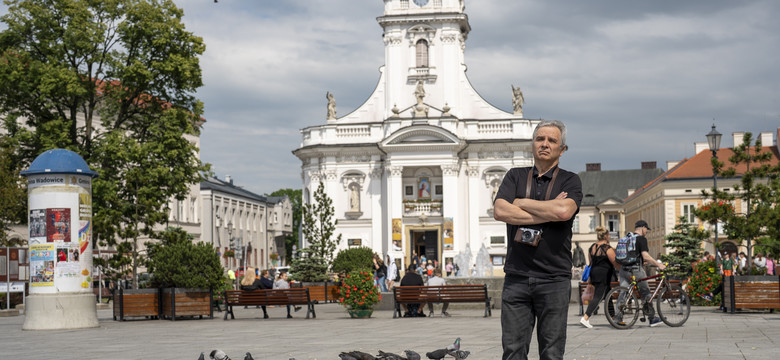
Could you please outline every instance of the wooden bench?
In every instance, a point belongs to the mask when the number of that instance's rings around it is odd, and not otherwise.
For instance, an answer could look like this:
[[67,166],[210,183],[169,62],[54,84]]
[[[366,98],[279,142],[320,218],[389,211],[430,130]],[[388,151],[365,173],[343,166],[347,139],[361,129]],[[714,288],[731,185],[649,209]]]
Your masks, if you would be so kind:
[[339,291],[339,286],[331,283],[320,285],[306,286],[302,287],[309,289],[310,297],[312,302],[317,303],[329,303],[337,302],[340,296]]
[[93,292],[96,297],[96,303],[98,298],[106,299],[106,303],[112,300],[113,298],[113,294],[110,288],[104,287],[99,288],[97,287],[93,287]]
[[151,289],[139,289],[127,291],[123,288],[119,288],[117,297],[114,302],[113,311],[113,319],[116,320],[124,321],[126,317],[158,317],[160,313],[159,290],[155,288]]
[[[578,315],[580,316],[584,315],[584,305],[582,301],[582,294],[589,283],[585,282],[579,282],[578,290],[578,302],[580,307],[580,311]],[[646,281],[652,294],[659,285],[660,281],[655,280]],[[682,281],[678,280],[668,280],[672,285],[676,285],[680,286]],[[614,288],[619,286],[619,282],[614,282],[614,281],[610,283],[610,288]]]
[[456,303],[477,302],[485,304],[485,310],[484,317],[492,316],[492,312],[490,308],[490,297],[488,297],[487,287],[484,283],[480,285],[452,285],[430,286],[398,286],[393,288],[394,302],[394,318],[402,316],[401,309],[401,304],[418,304],[433,303]]
[[780,309],[780,277],[760,276],[732,276],[725,278],[723,290],[724,305],[732,314],[737,309],[769,309],[771,313],[776,309]]
[[227,320],[228,315],[234,320],[233,306],[258,306],[281,305],[307,305],[307,311],[306,318],[312,317],[316,319],[316,314],[314,309],[314,305],[310,297],[309,288],[291,288],[289,289],[260,289],[252,291],[236,290],[227,290],[225,293],[225,299],[226,309],[224,319]]

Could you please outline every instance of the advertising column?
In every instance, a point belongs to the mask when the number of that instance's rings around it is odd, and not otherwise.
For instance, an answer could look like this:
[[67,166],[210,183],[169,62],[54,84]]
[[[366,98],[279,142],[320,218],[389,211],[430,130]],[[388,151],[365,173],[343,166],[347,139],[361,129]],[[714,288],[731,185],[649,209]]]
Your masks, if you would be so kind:
[[22,175],[27,177],[29,229],[30,279],[30,296],[27,301],[26,315],[23,330],[65,329],[98,327],[95,298],[92,288],[93,279],[92,268],[92,200],[91,183],[96,174],[77,153],[62,149],[55,149],[44,152],[35,159],[28,170],[23,171]]

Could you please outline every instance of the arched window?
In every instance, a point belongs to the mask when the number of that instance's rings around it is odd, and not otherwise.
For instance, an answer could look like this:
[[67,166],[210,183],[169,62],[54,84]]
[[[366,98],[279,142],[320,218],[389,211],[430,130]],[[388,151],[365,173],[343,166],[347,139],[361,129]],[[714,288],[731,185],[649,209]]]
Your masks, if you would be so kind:
[[428,47],[428,42],[424,40],[419,40],[416,44],[416,67],[421,68],[427,68],[429,65]]

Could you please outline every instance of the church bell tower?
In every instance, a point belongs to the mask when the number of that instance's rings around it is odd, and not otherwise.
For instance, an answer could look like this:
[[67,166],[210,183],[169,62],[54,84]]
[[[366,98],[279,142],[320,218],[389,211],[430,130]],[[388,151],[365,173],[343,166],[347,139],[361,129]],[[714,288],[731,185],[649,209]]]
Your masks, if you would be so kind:
[[385,6],[384,15],[377,19],[382,28],[385,47],[385,94],[386,114],[391,115],[391,108],[396,107],[402,109],[415,105],[415,92],[419,93],[421,84],[425,94],[423,102],[438,109],[453,108],[453,114],[462,113],[463,108],[459,82],[464,79],[465,68],[464,57],[465,44],[470,28],[468,17],[464,12],[465,7],[464,0],[384,0]]

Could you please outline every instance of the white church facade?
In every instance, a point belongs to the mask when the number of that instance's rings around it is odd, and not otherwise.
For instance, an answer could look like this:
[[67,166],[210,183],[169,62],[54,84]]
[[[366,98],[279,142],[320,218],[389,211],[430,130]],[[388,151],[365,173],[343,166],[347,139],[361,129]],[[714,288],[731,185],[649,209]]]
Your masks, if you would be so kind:
[[507,101],[512,100],[514,111],[509,113],[495,107],[482,98],[471,85],[466,75],[465,48],[470,27],[463,0],[384,0],[384,14],[376,20],[382,28],[385,48],[385,64],[381,67],[378,85],[365,103],[351,113],[337,117],[334,95],[329,94],[327,117],[322,124],[302,129],[302,144],[293,153],[302,161],[303,201],[308,203],[321,181],[334,202],[337,233],[343,234],[340,248],[365,245],[381,255],[389,254],[406,266],[414,252],[443,265],[460,253],[476,254],[484,245],[490,255],[495,275],[500,274],[506,252],[506,225],[493,219],[492,200],[506,171],[513,167],[532,165],[531,146],[532,132],[538,121],[522,118],[523,92],[507,85]]

